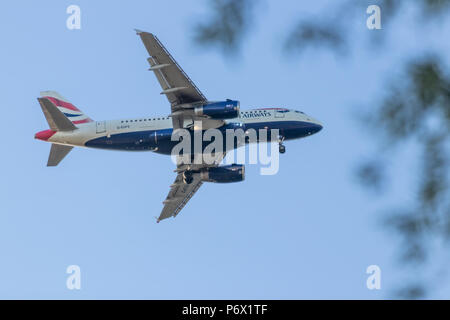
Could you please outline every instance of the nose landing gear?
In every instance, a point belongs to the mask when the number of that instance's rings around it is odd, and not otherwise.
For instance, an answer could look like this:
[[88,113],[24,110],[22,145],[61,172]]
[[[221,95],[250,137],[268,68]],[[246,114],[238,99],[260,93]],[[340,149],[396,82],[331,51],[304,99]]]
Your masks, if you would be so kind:
[[280,136],[278,140],[279,146],[279,152],[280,154],[284,154],[286,151],[286,147],[283,145],[284,137]]

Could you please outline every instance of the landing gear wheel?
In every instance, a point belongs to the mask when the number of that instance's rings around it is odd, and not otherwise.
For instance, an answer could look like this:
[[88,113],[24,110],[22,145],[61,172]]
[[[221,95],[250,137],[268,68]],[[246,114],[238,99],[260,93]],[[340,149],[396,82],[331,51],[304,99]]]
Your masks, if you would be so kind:
[[193,181],[192,173],[189,171],[185,171],[183,174],[183,182],[186,184],[191,184]]
[[283,144],[284,138],[283,136],[279,136],[278,140],[279,146],[279,152],[280,154],[284,154],[286,151],[286,149],[284,145]]
[[183,181],[184,183],[189,185],[190,184],[193,182],[193,178],[191,177],[187,178],[183,178]]

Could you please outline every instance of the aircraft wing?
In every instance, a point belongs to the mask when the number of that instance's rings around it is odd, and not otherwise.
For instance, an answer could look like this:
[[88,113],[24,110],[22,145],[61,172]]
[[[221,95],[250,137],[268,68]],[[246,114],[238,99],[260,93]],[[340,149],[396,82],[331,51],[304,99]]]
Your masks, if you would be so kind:
[[157,220],[157,222],[170,217],[175,217],[182,209],[200,187],[202,183],[199,176],[194,176],[193,182],[189,184],[185,184],[183,181],[183,172],[179,172],[174,182],[171,186],[169,193],[166,199],[163,203],[164,207],[160,215]]
[[144,31],[136,30],[148,52],[150,57],[147,59],[150,65],[150,71],[153,71],[162,89],[161,94],[165,94],[171,106],[173,129],[185,127],[186,119],[189,125],[193,125],[195,121],[201,121],[204,129],[221,127],[225,122],[221,120],[214,120],[203,117],[196,116],[193,111],[192,104],[200,104],[209,102],[206,98],[170,54],[155,35]]
[[147,61],[150,63],[150,70],[153,71],[163,90],[160,94],[165,94],[172,106],[186,103],[203,102],[208,101],[205,97],[169,53],[155,35],[147,32],[137,31],[150,56]]
[[177,166],[177,176],[174,182],[170,187],[169,193],[163,203],[164,206],[160,215],[157,219],[158,224],[162,220],[171,217],[175,217],[183,208],[201,186],[203,184],[199,174],[193,174],[193,181],[189,184],[185,184],[183,180],[183,173],[187,170],[199,170],[206,167],[214,167],[219,165],[226,153],[221,154],[223,155],[218,156],[214,164],[192,164],[188,165],[182,164]]

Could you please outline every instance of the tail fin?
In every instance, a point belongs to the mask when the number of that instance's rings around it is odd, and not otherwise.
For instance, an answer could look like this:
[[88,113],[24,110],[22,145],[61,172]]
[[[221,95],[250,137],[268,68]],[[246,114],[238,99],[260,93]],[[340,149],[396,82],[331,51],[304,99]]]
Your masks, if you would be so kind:
[[[77,128],[48,98],[37,98],[40,104],[47,121],[52,132],[61,131],[69,131],[77,129]],[[37,139],[42,136],[42,132],[36,135]]]
[[[52,91],[44,91],[38,100],[51,130],[46,130],[39,132],[35,135],[35,138],[46,141],[58,131],[71,131],[77,129],[77,124],[92,122],[93,120],[86,116],[86,115],[67,100],[57,93]],[[47,164],[47,166],[57,166],[72,149],[72,146],[62,145],[52,143],[52,144]]]
[[75,125],[90,122],[94,121],[86,115],[80,110],[72,104],[66,99],[56,92],[52,91],[42,91],[41,94],[41,99],[47,99],[60,111]]

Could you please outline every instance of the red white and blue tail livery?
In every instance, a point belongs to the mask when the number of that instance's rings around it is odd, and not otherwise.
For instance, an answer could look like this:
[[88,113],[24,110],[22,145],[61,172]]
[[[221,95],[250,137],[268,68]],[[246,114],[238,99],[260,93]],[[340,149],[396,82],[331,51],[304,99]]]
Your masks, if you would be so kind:
[[41,93],[41,99],[47,99],[53,104],[74,124],[79,124],[86,123],[94,121],[91,119],[66,99],[56,92],[52,91],[45,91]]

